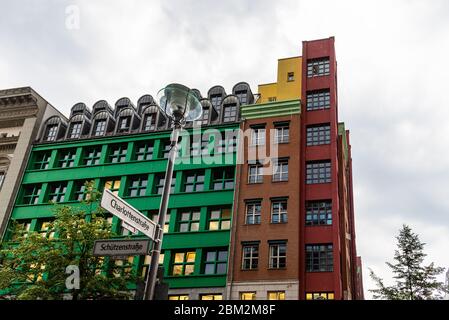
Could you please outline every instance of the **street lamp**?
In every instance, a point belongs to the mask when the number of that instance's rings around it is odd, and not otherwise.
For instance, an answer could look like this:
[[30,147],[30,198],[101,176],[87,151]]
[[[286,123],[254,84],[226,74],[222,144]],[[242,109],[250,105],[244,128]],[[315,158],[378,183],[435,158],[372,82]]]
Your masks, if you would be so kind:
[[200,118],[202,113],[202,107],[198,97],[195,92],[187,87],[180,84],[170,84],[158,92],[159,106],[162,111],[173,123],[173,130],[171,136],[171,147],[168,159],[165,177],[165,183],[163,189],[158,217],[157,234],[154,241],[150,264],[145,285],[144,300],[153,300],[156,282],[160,254],[162,246],[163,233],[171,188],[174,162],[178,152],[178,144],[179,134],[186,122],[194,121]]

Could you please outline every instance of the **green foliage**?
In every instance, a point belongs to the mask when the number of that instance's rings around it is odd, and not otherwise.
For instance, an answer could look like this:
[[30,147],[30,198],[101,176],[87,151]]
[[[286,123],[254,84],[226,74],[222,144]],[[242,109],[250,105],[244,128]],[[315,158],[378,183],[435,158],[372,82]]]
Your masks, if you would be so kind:
[[[77,210],[72,207],[55,205],[55,220],[50,223],[46,233],[30,232],[26,233],[16,225],[12,225],[13,233],[20,235],[11,242],[2,244],[0,254],[0,299],[42,299],[49,300],[72,299],[128,299],[132,296],[127,289],[128,283],[136,281],[136,276],[130,270],[125,270],[123,266],[117,266],[105,258],[92,255],[94,240],[110,238],[115,235],[111,231],[111,226],[105,217],[103,209],[99,208],[92,212],[92,204],[100,199],[100,194],[92,188],[92,181],[86,184],[87,201],[83,201],[90,210]],[[80,273],[80,288],[68,290],[66,286],[66,279],[70,275],[66,273],[66,267],[71,265],[78,266]]]
[[398,248],[395,252],[394,258],[395,263],[386,262],[387,266],[391,269],[394,275],[393,277],[396,281],[395,286],[386,286],[381,278],[376,275],[371,269],[370,275],[377,285],[377,289],[369,290],[372,292],[375,299],[399,300],[426,300],[441,299],[446,289],[443,283],[436,280],[436,277],[444,271],[444,268],[439,267],[435,267],[433,262],[427,266],[423,265],[424,259],[426,255],[423,251],[425,243],[420,242],[418,235],[413,233],[409,226],[404,225],[396,238],[398,242]]

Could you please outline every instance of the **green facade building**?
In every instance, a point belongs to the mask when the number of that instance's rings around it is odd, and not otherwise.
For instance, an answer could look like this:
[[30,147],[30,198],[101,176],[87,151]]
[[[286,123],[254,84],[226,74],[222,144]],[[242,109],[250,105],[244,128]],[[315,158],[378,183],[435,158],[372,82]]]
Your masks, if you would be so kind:
[[[30,231],[44,232],[49,221],[53,219],[53,202],[73,206],[86,206],[80,202],[84,196],[85,181],[93,181],[98,190],[109,189],[156,222],[165,175],[171,129],[169,120],[163,115],[150,95],[145,95],[139,99],[136,106],[127,98],[119,99],[113,108],[104,100],[95,103],[91,112],[85,104],[79,103],[72,108],[68,123],[57,116],[48,119],[32,149],[16,201],[10,216],[10,222],[14,220]],[[240,123],[240,104],[253,104],[254,98],[247,83],[240,83],[233,87],[233,93],[228,96],[222,87],[217,86],[210,89],[206,98],[202,98],[203,118],[187,126],[191,142],[183,138],[175,170],[163,245],[161,260],[164,269],[164,281],[169,284],[169,299],[221,299],[225,297],[226,279],[233,200],[234,196],[237,141],[234,134]],[[128,259],[135,271],[144,274],[150,257],[136,256]],[[122,226],[118,218],[111,215],[110,219],[115,232],[123,237],[142,237],[142,234],[133,235]],[[197,161],[201,155],[209,155],[209,162]],[[198,133],[213,129],[213,134],[205,135]],[[13,235],[6,233],[6,238],[10,240]],[[118,265],[124,261],[117,260]]]

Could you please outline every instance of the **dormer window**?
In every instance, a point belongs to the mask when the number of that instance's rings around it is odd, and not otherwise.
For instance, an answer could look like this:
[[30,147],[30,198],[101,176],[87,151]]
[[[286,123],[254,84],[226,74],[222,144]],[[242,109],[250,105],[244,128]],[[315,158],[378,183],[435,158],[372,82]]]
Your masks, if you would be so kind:
[[95,121],[94,132],[94,136],[102,136],[105,134],[106,128],[106,120],[104,119],[100,119]]
[[148,113],[150,114],[146,114],[144,118],[144,125],[143,130],[146,131],[150,131],[155,130],[156,126],[156,113]]
[[122,116],[124,117],[120,117],[119,124],[119,128],[118,132],[125,132],[129,131],[130,128],[131,118],[130,116]]
[[236,121],[237,113],[237,105],[235,104],[228,104],[230,105],[225,105],[223,111],[223,122],[234,122]]
[[210,109],[208,108],[203,108],[203,111],[201,123],[203,125],[207,125],[209,122],[210,113]]
[[221,108],[222,95],[220,94],[214,94],[213,96],[212,94],[210,100],[212,104],[216,109],[218,112]]
[[246,90],[238,90],[240,91],[236,91],[235,94],[238,98],[241,104],[246,104],[249,102],[247,101],[248,93],[247,95],[248,91]]
[[82,123],[80,122],[75,122],[77,123],[73,123],[70,125],[69,138],[73,139],[74,138],[79,138],[81,134]]
[[58,124],[54,124],[52,125],[48,125],[45,132],[44,139],[46,141],[52,141],[56,140],[57,132],[58,128]]

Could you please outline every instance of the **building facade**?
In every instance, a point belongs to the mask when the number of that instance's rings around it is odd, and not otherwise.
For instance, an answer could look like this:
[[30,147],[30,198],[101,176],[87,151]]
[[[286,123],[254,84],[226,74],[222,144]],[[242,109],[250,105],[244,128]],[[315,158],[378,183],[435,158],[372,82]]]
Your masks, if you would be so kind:
[[228,283],[228,299],[363,299],[360,264],[356,255],[351,151],[349,133],[338,119],[337,78],[334,38],[303,42],[302,56],[278,60],[277,83],[259,85],[259,104],[242,107],[242,129],[250,131],[249,138],[244,141],[246,153],[256,148],[267,149],[262,153],[245,154],[245,162],[237,167],[235,204]]
[[19,186],[21,177],[29,155],[32,143],[35,141],[42,123],[49,117],[54,115],[58,115],[63,118],[65,117],[30,87],[24,87],[22,88],[16,88],[0,90],[0,237],[2,236],[9,218]]
[[[169,299],[259,299],[363,299],[361,260],[356,251],[351,148],[348,131],[338,117],[337,68],[333,38],[303,42],[302,56],[278,60],[277,82],[259,85],[259,93],[254,96],[249,85],[243,82],[236,84],[229,95],[222,86],[213,86],[201,100],[203,117],[186,128],[187,133],[181,141],[181,151],[176,165],[160,263],[164,268],[164,281],[169,283]],[[144,95],[134,104],[127,98],[119,99],[112,108],[104,99],[94,104],[91,111],[83,102],[74,105],[68,120],[61,116],[50,117],[44,123],[32,150],[13,204],[11,219],[24,225],[28,230],[41,232],[53,217],[51,201],[79,207],[84,193],[84,181],[93,181],[98,190],[110,189],[153,220],[157,218],[170,142],[171,125],[150,95]],[[149,255],[115,262],[132,268],[143,275],[149,263]],[[118,235],[137,237],[142,235],[130,235],[117,218],[110,216],[112,227]]]
[[[104,99],[95,103],[91,111],[84,103],[77,103],[72,107],[69,121],[58,115],[46,119],[32,150],[10,219],[24,226],[27,231],[45,232],[46,225],[54,218],[52,202],[81,208],[89,212],[93,209],[80,202],[84,195],[86,181],[94,181],[94,187],[99,190],[109,189],[156,222],[164,180],[166,165],[170,144],[170,122],[161,112],[151,95],[143,95],[135,105],[127,98],[119,99],[112,108]],[[203,114],[202,119],[186,127],[192,142],[183,139],[174,174],[173,189],[169,204],[169,216],[166,223],[161,263],[164,268],[164,281],[169,284],[169,299],[222,299],[225,291],[234,187],[237,144],[234,130],[239,128],[241,103],[254,103],[250,87],[245,83],[238,83],[229,96],[222,87],[213,87],[206,98],[201,99]],[[138,256],[113,262],[122,265],[126,265],[144,276],[149,262],[149,256]],[[116,216],[110,218],[113,230],[119,235],[137,237],[142,235],[132,235],[123,227]],[[199,157],[210,155],[209,163],[205,164]],[[14,234],[7,234],[7,239],[14,239]]]

